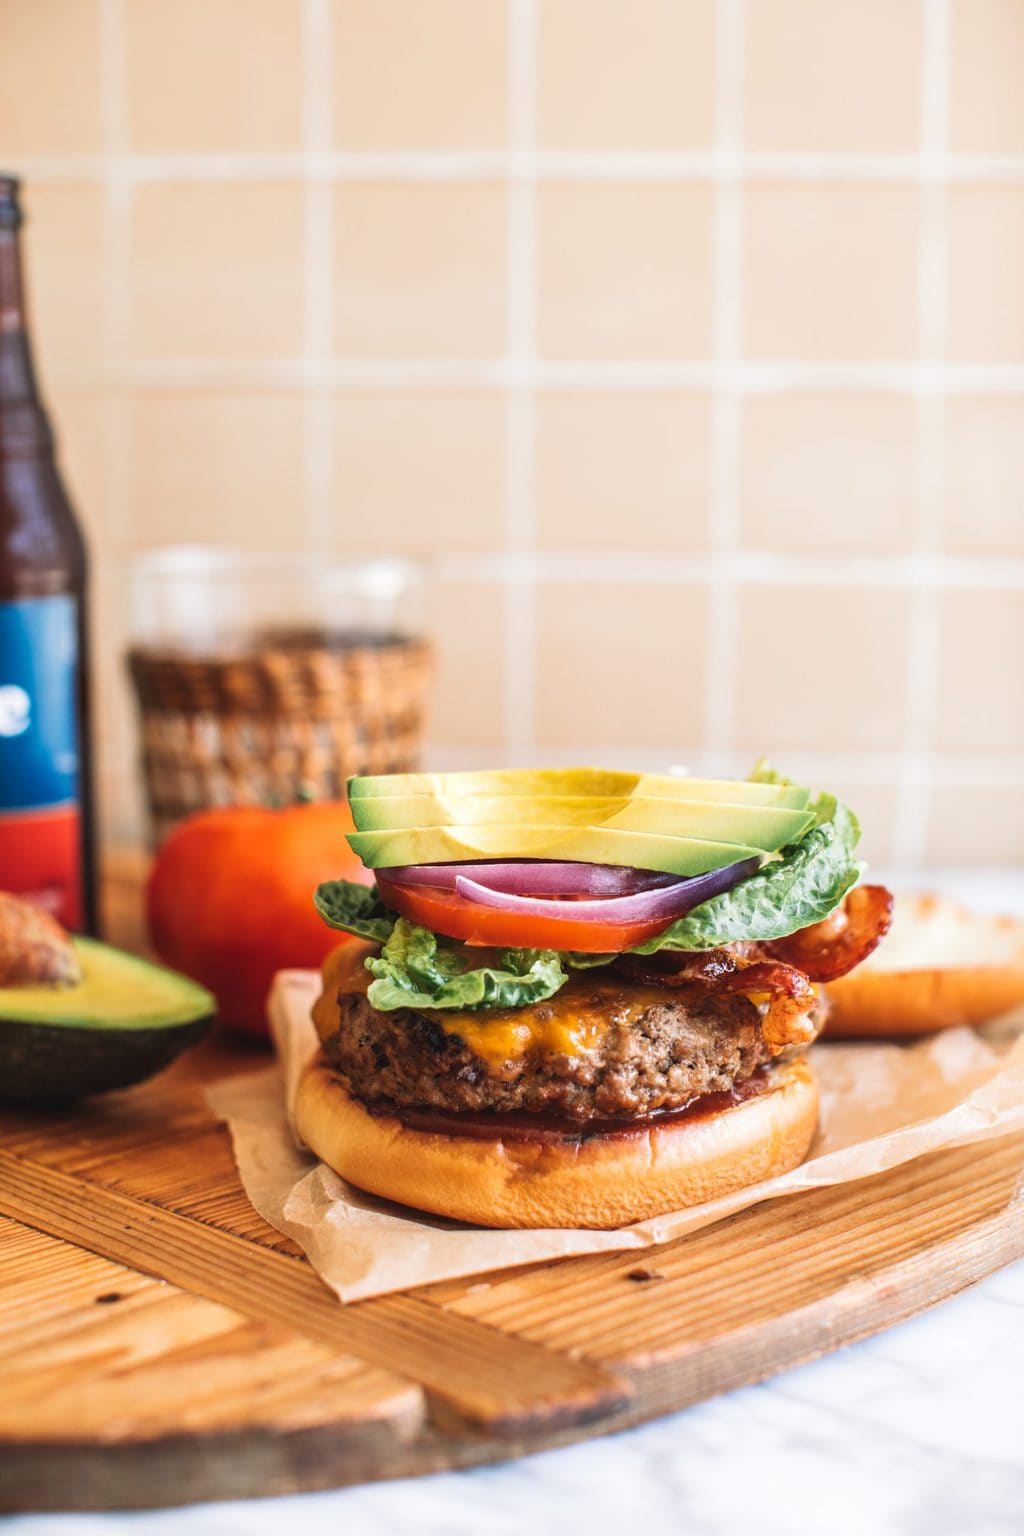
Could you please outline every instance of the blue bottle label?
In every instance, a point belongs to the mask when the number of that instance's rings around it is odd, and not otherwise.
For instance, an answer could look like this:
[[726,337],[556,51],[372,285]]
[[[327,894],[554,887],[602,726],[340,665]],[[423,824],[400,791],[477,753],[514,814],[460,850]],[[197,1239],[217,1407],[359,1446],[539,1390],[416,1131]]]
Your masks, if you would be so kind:
[[79,753],[76,684],[78,650],[76,599],[62,595],[0,603],[0,887],[35,899],[71,927],[81,922],[81,865],[78,797]]

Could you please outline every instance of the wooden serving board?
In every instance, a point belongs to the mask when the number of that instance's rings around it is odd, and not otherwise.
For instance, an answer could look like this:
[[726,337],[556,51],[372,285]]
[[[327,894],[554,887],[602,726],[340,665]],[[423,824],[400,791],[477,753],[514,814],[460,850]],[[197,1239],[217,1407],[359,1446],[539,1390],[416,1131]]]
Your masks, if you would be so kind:
[[1024,1202],[1018,1200],[1024,1137],[932,1155],[870,1180],[778,1200],[656,1250],[567,1260],[341,1307],[292,1243],[258,1218],[241,1191],[225,1130],[204,1105],[203,1083],[266,1061],[256,1046],[213,1039],[152,1083],[65,1114],[5,1113],[0,1119],[0,1510],[125,1508],[311,1489],[497,1460],[634,1424],[775,1372],[890,1325],[962,1289],[1024,1252]]

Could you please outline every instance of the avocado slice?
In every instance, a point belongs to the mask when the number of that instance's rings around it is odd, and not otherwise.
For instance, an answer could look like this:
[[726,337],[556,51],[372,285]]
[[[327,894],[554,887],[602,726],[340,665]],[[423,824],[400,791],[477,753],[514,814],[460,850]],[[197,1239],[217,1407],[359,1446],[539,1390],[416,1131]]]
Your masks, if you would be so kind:
[[427,795],[458,803],[472,796],[516,796],[581,795],[616,798],[649,797],[676,800],[724,801],[734,804],[776,806],[803,811],[810,802],[810,790],[802,786],[744,781],[695,779],[682,775],[654,774],[578,767],[559,769],[517,769],[439,773],[426,772],[355,777],[349,780],[348,794],[356,821],[362,802],[373,799]]
[[56,1104],[127,1086],[155,1074],[206,1032],[217,1008],[212,994],[180,974],[97,941],[77,937],[73,943],[81,968],[81,979],[69,986],[27,985],[0,988],[0,1100],[11,1103]]
[[623,797],[478,795],[451,800],[441,796],[417,795],[357,801],[353,812],[358,831],[386,831],[448,827],[488,827],[498,824],[535,827],[596,827],[749,845],[770,852],[798,839],[814,821],[811,813],[772,806],[751,806],[711,801],[658,799],[645,796]]
[[489,825],[401,829],[347,834],[349,844],[368,868],[500,858],[556,859],[630,866],[688,876],[704,873],[754,856],[762,857],[763,849],[741,844],[589,826],[543,826],[497,824]]

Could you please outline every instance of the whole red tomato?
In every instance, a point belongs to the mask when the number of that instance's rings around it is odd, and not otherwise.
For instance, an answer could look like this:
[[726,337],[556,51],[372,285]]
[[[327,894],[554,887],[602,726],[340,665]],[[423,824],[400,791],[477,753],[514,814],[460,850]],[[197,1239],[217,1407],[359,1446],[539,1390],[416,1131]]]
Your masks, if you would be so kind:
[[274,972],[286,967],[316,968],[339,942],[339,933],[326,927],[313,908],[313,891],[321,881],[338,878],[370,883],[372,878],[346,844],[345,833],[355,828],[345,802],[320,802],[275,809],[232,807],[201,812],[175,828],[158,852],[148,882],[148,917],[151,940],[161,959],[210,988],[217,996],[221,1020],[241,1030],[266,1036],[265,1001]]

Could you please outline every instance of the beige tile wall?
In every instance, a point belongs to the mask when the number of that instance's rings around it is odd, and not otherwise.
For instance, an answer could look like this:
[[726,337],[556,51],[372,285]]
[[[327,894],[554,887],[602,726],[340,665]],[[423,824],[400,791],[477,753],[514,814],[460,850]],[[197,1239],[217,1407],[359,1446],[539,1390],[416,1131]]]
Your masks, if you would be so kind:
[[137,830],[130,711],[122,676],[127,550],[180,538],[428,554],[436,571],[430,610],[441,662],[430,754],[438,764],[583,758],[741,772],[756,750],[845,792],[865,814],[869,855],[901,864],[1022,860],[1024,829],[1024,0],[4,0],[0,12],[0,160],[26,176],[32,292],[43,375],[96,557],[104,809],[108,837]]

